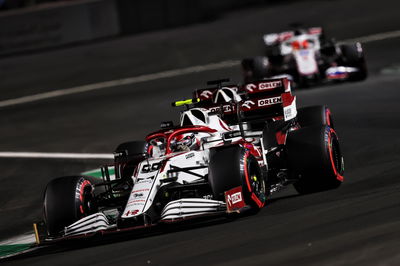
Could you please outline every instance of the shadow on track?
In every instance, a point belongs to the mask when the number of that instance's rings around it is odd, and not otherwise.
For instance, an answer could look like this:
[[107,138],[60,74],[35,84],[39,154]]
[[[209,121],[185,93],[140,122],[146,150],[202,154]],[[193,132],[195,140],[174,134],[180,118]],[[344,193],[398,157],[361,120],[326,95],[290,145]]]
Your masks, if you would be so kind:
[[[181,221],[173,224],[161,224],[147,228],[139,229],[132,231],[115,233],[110,235],[96,234],[90,237],[86,238],[62,240],[62,241],[52,244],[43,245],[29,252],[3,259],[0,261],[10,261],[46,255],[66,252],[79,249],[84,249],[93,247],[106,245],[145,238],[178,232],[192,230],[199,228],[219,225],[234,222],[238,219],[256,215],[259,211],[250,211],[240,214],[226,215],[214,217],[206,217],[191,219],[185,221]],[[290,195],[272,198],[267,200],[267,205],[272,204],[275,202],[300,196],[298,193],[294,195]]]

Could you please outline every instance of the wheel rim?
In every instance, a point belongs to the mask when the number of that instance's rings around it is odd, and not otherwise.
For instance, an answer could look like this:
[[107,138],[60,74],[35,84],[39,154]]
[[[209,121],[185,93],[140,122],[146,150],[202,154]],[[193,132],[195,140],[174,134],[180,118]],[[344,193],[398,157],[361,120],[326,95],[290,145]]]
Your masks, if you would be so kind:
[[79,191],[79,198],[76,199],[77,207],[77,216],[78,218],[82,218],[86,216],[90,213],[90,201],[92,197],[92,186],[89,180],[83,179],[82,181],[78,183],[77,191]]
[[260,170],[258,166],[258,162],[253,158],[246,154],[245,176],[248,189],[250,193],[250,196],[254,203],[260,208],[264,206],[265,204],[266,198],[265,193],[266,195],[265,184],[262,178]]

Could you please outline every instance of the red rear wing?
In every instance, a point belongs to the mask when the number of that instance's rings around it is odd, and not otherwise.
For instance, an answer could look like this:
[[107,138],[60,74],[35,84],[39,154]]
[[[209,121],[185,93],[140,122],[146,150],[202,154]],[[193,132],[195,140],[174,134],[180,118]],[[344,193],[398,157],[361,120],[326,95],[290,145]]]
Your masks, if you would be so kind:
[[[279,79],[272,79],[245,84],[241,87],[228,86],[228,87],[205,89],[195,91],[193,96],[200,99],[199,107],[205,108],[211,111],[219,111],[222,109],[224,114],[228,115],[236,113],[236,107],[239,106],[244,118],[252,119],[257,117],[268,118],[283,119],[288,120],[296,116],[297,113],[295,103],[295,97],[291,95],[290,81],[284,77]],[[228,102],[218,103],[215,101],[217,94],[228,88],[234,91],[239,95],[242,100],[236,104],[234,101]]]

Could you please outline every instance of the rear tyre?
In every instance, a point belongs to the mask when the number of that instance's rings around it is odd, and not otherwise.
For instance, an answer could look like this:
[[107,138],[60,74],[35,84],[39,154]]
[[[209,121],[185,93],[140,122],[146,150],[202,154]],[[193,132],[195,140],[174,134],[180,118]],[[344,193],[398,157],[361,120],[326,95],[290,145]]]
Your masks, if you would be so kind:
[[312,126],[320,126],[327,125],[331,127],[332,128],[334,128],[333,119],[330,110],[327,106],[307,106],[309,107],[298,108],[297,120],[302,128]]
[[242,61],[242,66],[244,73],[244,79],[245,83],[252,82],[259,80],[261,80],[270,76],[269,65],[269,61],[267,57],[258,56],[258,57],[251,58],[247,58],[243,60]]
[[224,148],[212,150],[210,155],[209,174],[209,179],[215,200],[224,200],[224,192],[236,187],[241,186],[242,188],[244,200],[246,204],[258,209],[265,205],[266,197],[266,193],[265,182],[260,168],[256,159],[244,149],[238,146],[232,146]]
[[126,142],[119,145],[117,147],[115,150],[115,156],[114,160],[116,177],[124,179],[132,177],[134,171],[138,163],[144,159],[146,154],[148,154],[148,144],[144,141],[129,141],[131,142]]
[[301,194],[313,193],[325,190],[334,189],[340,186],[343,181],[344,167],[344,163],[339,144],[338,138],[335,131],[327,125],[323,126],[315,126],[303,128],[290,132],[287,137],[286,148],[290,172],[295,178],[299,178],[299,181],[294,184],[295,189]]
[[80,176],[69,176],[57,178],[49,182],[44,193],[44,218],[49,236],[57,236],[62,232],[63,228],[84,217],[97,211],[94,200],[93,191],[93,184],[96,182],[93,178]]
[[353,44],[345,44],[340,46],[342,54],[342,60],[345,66],[355,67],[359,69],[359,72],[353,74],[352,73],[348,80],[355,81],[359,81],[364,80],[367,78],[368,74],[364,53],[363,51],[360,43],[357,43]]
[[128,141],[130,142],[126,142],[119,144],[115,150],[116,154],[118,152],[124,152],[128,155],[135,155],[140,154],[147,153],[147,143],[144,141]]

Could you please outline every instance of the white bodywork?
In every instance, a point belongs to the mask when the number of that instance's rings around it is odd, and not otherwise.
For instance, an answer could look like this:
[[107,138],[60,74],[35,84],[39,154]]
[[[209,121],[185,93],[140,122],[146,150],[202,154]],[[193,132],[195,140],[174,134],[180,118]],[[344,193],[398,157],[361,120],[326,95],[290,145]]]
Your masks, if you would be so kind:
[[311,75],[317,73],[318,73],[318,66],[316,60],[315,51],[312,49],[299,49],[301,50],[296,50],[293,52],[294,58],[295,58],[298,71],[301,75]]
[[[137,216],[146,215],[146,213],[152,205],[159,189],[169,183],[162,181],[172,177],[176,183],[183,184],[195,183],[203,180],[208,173],[209,153],[209,149],[223,144],[223,134],[231,130],[229,126],[216,115],[208,115],[209,111],[202,109],[195,109],[203,112],[206,116],[206,122],[201,122],[200,124],[217,130],[214,132],[198,132],[195,138],[203,142],[197,150],[187,151],[179,151],[161,155],[157,153],[151,157],[139,163],[132,178],[134,184],[126,205],[121,215],[121,219],[129,219]],[[161,221],[168,221],[212,213],[226,212],[226,203],[222,201],[211,200],[211,194],[210,197],[200,198],[184,198],[169,202],[163,209],[161,213]],[[99,212],[83,218],[65,228],[64,232],[66,236],[77,235],[91,233],[101,230],[113,229],[117,226],[109,222],[106,213]],[[198,167],[189,173],[181,171],[168,174],[168,171],[175,169],[175,167],[183,168],[192,167]],[[191,116],[190,110],[183,113],[182,118],[186,115]],[[237,141],[243,138],[237,137],[232,141]],[[111,179],[116,178],[113,175]],[[207,142],[203,141],[207,138]]]
[[[205,166],[204,168],[193,170],[191,171],[199,175],[204,176],[208,174],[207,161],[208,163],[208,150],[202,150],[200,151],[195,151],[175,153],[158,158],[151,158],[148,160],[141,162],[138,167],[137,175],[133,177],[134,182],[134,186],[124,211],[121,217],[124,218],[128,218],[140,215],[146,212],[152,205],[155,197],[160,187],[163,186],[162,180],[168,178],[167,171],[172,169],[175,166],[179,166],[180,168],[200,166]],[[177,177],[176,182],[181,184],[186,183],[192,183],[201,179],[197,176],[183,172],[176,172]],[[156,164],[166,159],[168,159],[162,172],[160,169],[152,171],[148,173],[143,173],[142,170],[149,165]]]
[[[152,149],[147,158],[141,161],[137,166],[132,176],[133,186],[122,212],[116,209],[107,209],[83,218],[65,228],[65,236],[84,234],[116,228],[115,217],[128,220],[141,216],[144,218],[146,226],[146,218],[155,201],[156,196],[162,187],[174,182],[174,184],[187,185],[205,182],[210,158],[210,148],[224,145],[224,137],[228,133],[230,143],[258,143],[259,147],[250,144],[253,150],[257,155],[257,159],[260,166],[267,166],[265,156],[268,151],[264,150],[260,140],[262,132],[253,132],[252,136],[245,135],[244,140],[240,133],[238,125],[229,126],[216,114],[211,110],[200,108],[192,108],[181,113],[180,125],[178,129],[165,130],[154,133],[147,137],[147,141]],[[181,198],[169,201],[162,209],[158,221],[169,221],[206,214],[227,212],[226,202],[214,200],[212,195],[204,195],[203,198]],[[284,121],[295,118],[297,114],[295,96],[290,95],[290,82],[281,96],[272,98],[280,98],[275,102],[282,103]],[[171,145],[172,141],[179,136],[185,134],[192,134],[191,138],[197,145],[192,149],[180,149],[172,150]],[[251,92],[259,86],[258,90],[269,90],[283,85],[284,79],[267,81],[253,86],[247,86],[246,90]],[[226,102],[233,100],[240,101],[240,97],[235,89],[227,88],[222,88],[218,97],[223,97]],[[248,124],[242,123],[242,130],[248,130]],[[244,108],[247,101],[241,101]],[[115,179],[114,175],[110,179]]]

